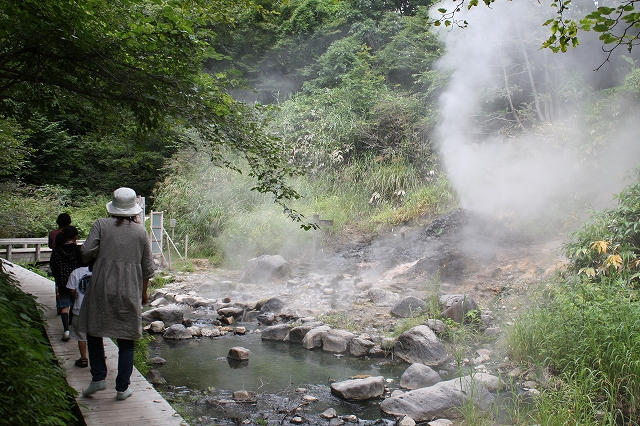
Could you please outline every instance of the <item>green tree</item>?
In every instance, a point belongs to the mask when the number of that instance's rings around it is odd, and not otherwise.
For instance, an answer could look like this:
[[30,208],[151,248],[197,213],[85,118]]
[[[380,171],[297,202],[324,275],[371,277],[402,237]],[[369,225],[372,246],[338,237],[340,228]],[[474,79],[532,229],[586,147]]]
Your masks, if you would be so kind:
[[[598,6],[591,1],[581,0],[554,0],[550,2],[550,6],[556,9],[556,16],[546,21],[543,25],[549,28],[551,33],[547,40],[543,42],[542,47],[549,48],[554,52],[566,52],[569,47],[576,47],[579,43],[578,31],[593,31],[600,34],[599,38],[603,44],[602,50],[607,53],[607,58],[600,67],[609,61],[614,50],[621,46],[625,46],[629,52],[640,42],[640,15],[635,6],[636,0],[625,0],[612,6]],[[480,0],[453,0],[453,7],[438,7],[441,17],[433,22],[436,26],[442,25],[449,26],[453,25],[466,26],[467,22],[456,18],[456,14],[464,8],[470,9],[480,4]],[[486,6],[490,6],[496,0],[481,0]]]
[[24,163],[30,151],[25,144],[26,135],[24,129],[13,119],[9,119],[0,117],[0,177],[11,175],[17,171]]
[[[50,119],[59,115],[73,114],[87,133],[102,135],[121,134],[122,127],[140,132],[180,128],[198,133],[198,141],[207,141],[198,147],[206,150],[214,161],[233,167],[224,160],[224,150],[231,150],[244,156],[250,166],[249,175],[257,179],[256,190],[273,194],[277,203],[297,197],[297,193],[283,183],[283,176],[297,175],[300,171],[288,165],[282,143],[264,132],[265,110],[236,102],[227,91],[240,84],[223,73],[205,73],[202,68],[206,60],[222,58],[210,45],[217,35],[210,29],[217,23],[227,21],[230,0],[122,0],[118,2],[58,0],[44,2],[33,0],[19,2],[0,0],[0,113],[18,120],[38,111]],[[293,212],[289,212],[296,220],[301,218]]]

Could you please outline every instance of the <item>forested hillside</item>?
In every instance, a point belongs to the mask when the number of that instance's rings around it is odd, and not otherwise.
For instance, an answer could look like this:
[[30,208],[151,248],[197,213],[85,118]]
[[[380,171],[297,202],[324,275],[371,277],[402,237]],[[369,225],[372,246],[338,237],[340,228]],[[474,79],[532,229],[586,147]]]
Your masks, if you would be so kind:
[[[548,217],[582,204],[592,204],[604,186],[608,201],[637,157],[636,149],[616,142],[628,137],[637,109],[638,89],[635,51],[627,52],[623,45],[608,56],[599,54],[603,43],[590,33],[581,33],[579,47],[573,50],[574,32],[562,30],[594,8],[590,1],[575,2],[559,16],[551,5],[517,6],[507,3],[455,11],[447,1],[436,14],[429,1],[296,0],[292,1],[121,1],[112,6],[98,0],[86,2],[1,2],[3,45],[1,84],[3,214],[4,236],[42,236],[52,226],[56,211],[69,210],[88,219],[115,187],[130,186],[147,198],[147,206],[178,218],[177,235],[190,235],[196,251],[223,261],[231,248],[243,243],[246,256],[282,248],[282,234],[303,240],[310,238],[298,226],[307,226],[312,213],[334,219],[333,233],[347,226],[366,232],[440,213],[458,204],[513,218],[525,211],[543,212],[543,223],[550,228]],[[13,224],[10,217],[36,209],[35,220]],[[591,18],[592,25],[613,27],[601,14]],[[563,54],[539,49],[545,42]],[[582,185],[595,175],[599,184]],[[546,19],[557,21],[545,28]]]

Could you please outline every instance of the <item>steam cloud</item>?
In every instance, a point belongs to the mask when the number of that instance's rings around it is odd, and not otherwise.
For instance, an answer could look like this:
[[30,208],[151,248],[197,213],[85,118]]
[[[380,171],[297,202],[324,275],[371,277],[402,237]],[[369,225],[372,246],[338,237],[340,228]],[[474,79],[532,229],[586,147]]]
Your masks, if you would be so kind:
[[[468,20],[468,28],[440,29],[440,36],[446,47],[446,54],[437,65],[451,75],[450,82],[440,100],[443,118],[437,131],[440,149],[446,170],[458,193],[464,208],[494,215],[516,215],[523,218],[533,218],[567,200],[579,200],[598,209],[610,203],[613,195],[629,183],[634,167],[639,166],[640,148],[636,135],[640,134],[640,121],[633,116],[611,130],[609,141],[590,150],[586,148],[592,139],[574,118],[578,106],[571,99],[584,99],[589,93],[566,93],[577,89],[582,91],[611,86],[621,81],[629,67],[621,74],[619,65],[624,64],[619,55],[628,53],[623,49],[617,56],[619,63],[606,63],[600,71],[594,71],[606,58],[601,49],[601,42],[591,33],[581,33],[579,48],[556,54],[538,48],[549,34],[549,29],[541,26],[543,22],[555,14],[548,2],[508,2],[499,0],[490,8],[481,5],[459,13],[458,18]],[[528,57],[540,96],[556,96],[553,124],[527,131],[514,138],[491,135],[483,127],[482,111],[495,109],[495,104],[486,109],[484,95],[506,90],[505,74],[510,84],[510,91],[517,102],[530,102],[531,85],[526,70],[522,45],[527,45]],[[622,102],[614,106],[624,113],[630,113],[629,105]],[[601,120],[610,120],[610,116],[602,116]],[[505,100],[504,109],[510,108]]]

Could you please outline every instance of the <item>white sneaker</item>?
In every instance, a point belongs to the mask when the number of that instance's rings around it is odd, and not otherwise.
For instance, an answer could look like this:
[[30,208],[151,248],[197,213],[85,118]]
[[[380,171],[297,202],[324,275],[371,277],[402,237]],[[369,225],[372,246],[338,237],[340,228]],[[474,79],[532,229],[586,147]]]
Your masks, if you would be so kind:
[[66,341],[70,340],[70,331],[68,330],[63,333],[62,341]]
[[107,381],[103,380],[101,381],[91,382],[87,389],[83,390],[82,393],[83,396],[87,397],[93,394],[98,391],[101,391],[106,389],[106,382]]
[[131,396],[133,392],[130,387],[124,391],[121,392],[119,391],[116,396],[117,400],[124,400]]

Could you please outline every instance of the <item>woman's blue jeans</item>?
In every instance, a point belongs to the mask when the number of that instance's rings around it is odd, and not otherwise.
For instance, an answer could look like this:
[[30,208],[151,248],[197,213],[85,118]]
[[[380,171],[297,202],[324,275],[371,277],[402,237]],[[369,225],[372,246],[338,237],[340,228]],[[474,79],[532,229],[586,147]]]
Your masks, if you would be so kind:
[[[120,392],[124,391],[129,387],[131,374],[133,370],[134,356],[134,340],[121,339],[117,339],[119,351],[118,356],[118,374],[116,378],[116,391]],[[101,381],[106,379],[107,373],[107,369],[103,342],[103,338],[87,335],[87,346],[90,364],[90,368],[93,381]]]

